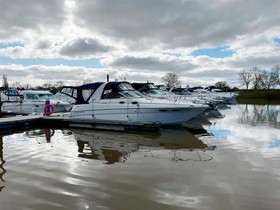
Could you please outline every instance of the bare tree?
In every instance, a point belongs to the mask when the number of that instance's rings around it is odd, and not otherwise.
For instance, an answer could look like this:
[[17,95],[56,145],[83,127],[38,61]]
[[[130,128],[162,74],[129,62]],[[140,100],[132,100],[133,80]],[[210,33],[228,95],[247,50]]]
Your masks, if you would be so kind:
[[53,86],[53,84],[49,82],[50,83],[44,83],[43,86],[44,89],[51,89]]
[[55,81],[54,87],[57,88],[61,88],[64,84],[64,82],[62,81],[57,81],[56,83]]
[[8,89],[9,88],[8,79],[7,81],[7,76],[5,75],[3,75],[3,87],[4,89]]
[[273,71],[263,70],[260,73],[261,83],[262,87],[269,90],[270,89],[273,87],[277,86],[278,84],[278,78]]
[[14,88],[21,88],[22,84],[21,86],[20,82],[15,82],[11,84],[11,87]]
[[21,88],[27,90],[32,88],[32,86],[28,83],[24,84],[23,84]]
[[276,79],[277,77],[277,85],[280,85],[280,65],[277,65],[273,66],[271,70],[273,73],[275,77]]
[[215,82],[215,86],[220,89],[224,91],[226,91],[230,90],[230,88],[227,82],[225,81],[220,81],[216,83]]
[[253,77],[254,79],[253,75],[254,76],[252,71],[243,69],[242,71],[238,73],[240,83],[242,84],[240,85],[245,85],[246,89],[248,89],[251,82],[253,82]]
[[180,82],[177,75],[173,73],[169,73],[165,74],[162,78],[162,80],[167,88],[171,88],[174,87],[179,86]]
[[259,89],[263,86],[262,85],[261,70],[257,67],[253,67],[251,70],[251,71],[253,75],[253,89]]

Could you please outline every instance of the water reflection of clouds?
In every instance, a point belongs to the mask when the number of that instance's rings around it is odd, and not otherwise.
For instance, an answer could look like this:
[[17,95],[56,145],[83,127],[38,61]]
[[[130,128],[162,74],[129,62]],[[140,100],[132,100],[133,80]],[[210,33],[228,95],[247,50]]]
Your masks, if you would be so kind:
[[[198,208],[198,207],[206,197],[192,196],[182,195],[182,193],[178,194],[176,194],[172,191],[173,192],[166,192],[158,190],[156,190],[156,192],[154,194],[154,198],[157,202],[169,205],[186,208]],[[184,192],[183,194],[185,194]]]
[[230,134],[230,130],[226,129],[217,129],[211,128],[207,131],[212,134],[213,134],[216,140],[227,140],[227,139]]
[[223,114],[225,115],[225,118],[221,119],[208,127],[206,127],[208,131],[214,135],[214,139],[219,140],[226,140],[226,144],[230,145],[233,149],[237,149],[242,151],[251,152],[259,152],[266,156],[279,156],[280,140],[280,131],[278,128],[278,124],[276,121],[277,116],[278,106],[265,106],[257,105],[259,106],[249,105],[236,105],[231,107],[231,109],[223,110]]
[[276,148],[280,147],[280,139],[276,139],[278,140],[275,140],[269,143],[269,146],[272,148]]

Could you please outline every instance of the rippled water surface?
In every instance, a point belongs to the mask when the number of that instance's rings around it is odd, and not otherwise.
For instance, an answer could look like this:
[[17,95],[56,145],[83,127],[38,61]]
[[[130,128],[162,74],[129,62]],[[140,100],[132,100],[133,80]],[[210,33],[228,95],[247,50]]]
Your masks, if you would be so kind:
[[133,210],[162,209],[211,209],[220,210],[237,209],[242,210],[261,209],[278,210],[280,205],[280,106],[274,105],[250,105],[240,104],[220,111],[225,117],[211,119],[204,125],[205,131],[195,132],[182,128],[174,129],[161,129],[159,133],[149,134],[140,134],[74,129],[31,129],[12,133],[0,134],[0,209],[22,209],[47,210],[62,209],[76,210],[87,209]]

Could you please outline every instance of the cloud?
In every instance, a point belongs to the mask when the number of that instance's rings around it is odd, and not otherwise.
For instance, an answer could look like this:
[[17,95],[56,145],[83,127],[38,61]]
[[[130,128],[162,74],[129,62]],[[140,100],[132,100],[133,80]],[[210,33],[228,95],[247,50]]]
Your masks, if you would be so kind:
[[231,0],[223,1],[212,1],[210,5],[203,1],[194,1],[184,0],[180,1],[166,0],[160,0],[148,1],[150,0],[134,1],[123,0],[117,1],[99,1],[85,0],[81,3],[77,4],[76,16],[78,22],[100,34],[110,37],[116,40],[121,40],[131,47],[138,46],[145,48],[152,48],[156,45],[160,45],[172,49],[180,47],[194,47],[198,46],[203,47],[219,46],[229,44],[239,36],[246,34],[251,34],[260,33],[272,27],[277,27],[280,19],[277,15],[280,2],[278,1],[263,2],[262,0],[252,1]]
[[[107,69],[100,69],[77,67],[72,67],[60,65],[58,66],[54,66],[32,65],[28,66],[16,65],[4,65],[0,66],[0,71],[2,75],[6,75],[8,79],[9,84],[14,84],[12,83],[18,82],[22,84],[28,84],[32,86],[41,85],[46,82],[53,83],[59,81],[63,81],[65,85],[79,85],[85,80],[94,82],[99,81],[106,81],[106,74],[114,75],[113,70]],[[19,78],[25,78],[23,79],[19,80]]]
[[39,40],[36,44],[38,45],[36,46],[38,50],[39,49],[41,50],[50,49],[52,47],[52,43],[48,40]]
[[105,45],[101,43],[97,40],[92,38],[78,38],[67,42],[62,45],[60,51],[59,49],[59,54],[63,56],[71,57],[76,58],[81,58],[96,57],[101,57],[103,52],[104,53],[105,53],[113,49],[112,48],[112,47]]
[[158,55],[156,58],[156,54],[152,56],[144,57],[131,56],[127,56],[109,59],[104,59],[102,60],[102,64],[118,68],[130,69],[139,70],[148,70],[162,72],[162,71],[169,72],[176,72],[178,73],[183,71],[187,71],[196,67],[197,66],[193,64],[187,60],[183,58],[179,58],[175,56],[170,56]]
[[45,34],[48,32],[48,29],[58,29],[63,23],[66,14],[66,10],[64,10],[64,1],[50,0],[47,1],[43,0],[10,0],[8,1],[4,0],[0,0],[0,40],[7,39],[11,39],[15,37],[26,36],[30,35],[35,32]]

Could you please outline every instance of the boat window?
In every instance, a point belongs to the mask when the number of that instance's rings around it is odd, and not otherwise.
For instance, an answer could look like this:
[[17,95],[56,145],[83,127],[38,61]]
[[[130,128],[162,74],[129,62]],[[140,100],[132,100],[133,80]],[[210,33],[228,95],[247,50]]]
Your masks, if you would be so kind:
[[153,84],[147,84],[147,87],[150,89],[157,89],[157,87]]
[[103,99],[107,99],[118,98],[122,98],[125,96],[123,96],[118,92],[113,92],[113,90],[111,89],[107,89],[106,91],[105,89],[101,97]]
[[133,90],[130,90],[126,91],[121,91],[120,94],[126,98],[138,98],[143,97],[143,93],[142,95],[140,92]]
[[27,93],[26,95],[26,99],[30,99],[33,100],[35,99],[39,99],[39,98],[37,94]]
[[51,94],[45,93],[47,94],[38,94],[39,99],[43,100],[46,99],[52,99],[53,97],[53,95]]
[[134,90],[134,88],[128,83],[122,83],[118,85],[119,90],[125,91],[126,90]]
[[19,94],[17,90],[7,90],[5,93],[6,95],[11,96],[18,96]]
[[84,101],[87,101],[92,94],[93,93],[96,91],[93,89],[84,89],[86,90],[82,90],[82,94]]
[[73,97],[76,98],[77,98],[77,89],[74,89],[73,92]]
[[72,94],[73,88],[67,88],[66,87],[62,88],[62,90],[60,92],[71,96]]
[[162,96],[167,95],[165,93],[159,90],[155,89],[151,90],[144,91],[147,95],[152,96]]

